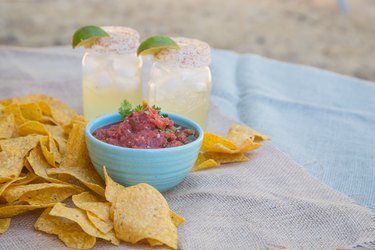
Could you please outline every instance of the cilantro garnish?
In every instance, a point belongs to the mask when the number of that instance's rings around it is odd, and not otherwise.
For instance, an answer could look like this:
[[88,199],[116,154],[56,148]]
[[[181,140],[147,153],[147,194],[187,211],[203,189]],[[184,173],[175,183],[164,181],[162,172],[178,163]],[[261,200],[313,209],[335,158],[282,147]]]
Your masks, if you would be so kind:
[[133,111],[132,106],[130,102],[126,100],[123,100],[119,109],[119,112],[124,118],[130,115]]
[[142,105],[137,105],[134,110],[136,112],[142,111],[144,108]]
[[153,109],[157,111],[158,111],[158,114],[161,110],[161,108],[154,105],[153,104],[152,109]]
[[187,137],[188,142],[190,142],[194,140],[194,136],[195,135],[191,134]]
[[[129,101],[125,99],[121,104],[120,109],[119,107],[119,112],[123,118],[125,118],[129,116],[134,112],[139,112],[145,109],[147,107],[146,103],[145,105],[137,105],[134,109]],[[151,108],[157,111],[160,116],[165,118],[169,116],[166,114],[160,114],[161,110],[161,108],[154,105]],[[146,110],[146,114],[149,114],[148,110],[147,112]]]

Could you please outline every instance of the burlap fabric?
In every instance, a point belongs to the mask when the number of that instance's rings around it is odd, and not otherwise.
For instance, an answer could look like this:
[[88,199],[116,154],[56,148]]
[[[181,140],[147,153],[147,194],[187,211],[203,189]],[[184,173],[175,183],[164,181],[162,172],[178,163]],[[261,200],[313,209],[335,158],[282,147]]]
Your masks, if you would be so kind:
[[[250,154],[250,161],[245,163],[231,164],[215,169],[192,173],[178,186],[165,194],[172,209],[186,218],[187,222],[179,227],[179,249],[329,249],[346,248],[358,246],[359,249],[375,249],[375,222],[370,210],[354,203],[346,196],[330,188],[305,172],[302,168],[273,146],[271,142],[266,142],[262,148]],[[63,100],[79,110],[81,106],[79,74],[80,74],[79,56],[63,54],[59,49],[34,50],[15,50],[22,64],[6,66],[6,57],[1,57],[0,94],[1,98],[22,94],[41,92],[50,94]],[[63,249],[64,245],[54,236],[34,231],[33,224],[40,212],[35,212],[13,218],[9,231],[0,236],[0,249]],[[225,117],[215,108],[211,107],[209,131],[224,133],[232,121]],[[143,245],[132,246],[122,243],[120,247],[111,246],[109,243],[99,240],[95,248],[121,249],[132,248],[143,249],[148,247]],[[6,54],[8,50],[2,49],[2,55]],[[56,64],[63,68],[56,68]]]

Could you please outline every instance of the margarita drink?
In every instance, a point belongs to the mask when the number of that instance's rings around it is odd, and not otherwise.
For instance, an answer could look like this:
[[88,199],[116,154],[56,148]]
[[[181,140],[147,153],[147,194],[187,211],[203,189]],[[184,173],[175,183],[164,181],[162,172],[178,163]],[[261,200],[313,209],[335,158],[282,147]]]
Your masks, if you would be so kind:
[[117,111],[122,101],[126,99],[134,105],[140,103],[142,99],[141,68],[141,61],[136,54],[136,50],[139,44],[139,36],[138,32],[132,29],[123,27],[102,27],[110,36],[99,38],[91,48],[86,50],[82,61],[83,69],[83,110],[85,118],[91,119],[104,114]]
[[148,97],[149,103],[160,107],[165,111],[182,115],[190,118],[196,122],[205,130],[207,126],[209,103],[211,88],[211,74],[208,66],[210,62],[210,47],[205,43],[197,40],[184,38],[172,38],[179,45],[180,49],[165,49],[155,55],[155,61],[152,67],[150,77],[148,84]]

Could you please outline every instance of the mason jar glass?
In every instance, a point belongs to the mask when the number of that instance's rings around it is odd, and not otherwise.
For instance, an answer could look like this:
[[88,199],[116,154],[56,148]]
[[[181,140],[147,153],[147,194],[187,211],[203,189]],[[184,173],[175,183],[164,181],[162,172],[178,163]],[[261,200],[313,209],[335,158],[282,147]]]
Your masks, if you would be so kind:
[[163,111],[171,112],[185,116],[195,121],[205,130],[207,126],[211,87],[211,74],[208,66],[211,60],[210,49],[208,44],[198,40],[178,37],[179,38],[171,38],[179,45],[180,49],[165,49],[155,55],[155,61],[151,69],[150,78],[148,82],[148,100],[151,105],[155,105],[161,107]]
[[91,48],[86,49],[82,62],[83,76],[83,112],[85,117],[89,120],[104,114],[117,111],[122,101],[126,99],[134,105],[137,105],[142,102],[142,93],[141,70],[142,63],[140,58],[136,54],[137,47],[139,46],[139,33],[132,29],[124,27],[101,27],[111,36],[98,39]]

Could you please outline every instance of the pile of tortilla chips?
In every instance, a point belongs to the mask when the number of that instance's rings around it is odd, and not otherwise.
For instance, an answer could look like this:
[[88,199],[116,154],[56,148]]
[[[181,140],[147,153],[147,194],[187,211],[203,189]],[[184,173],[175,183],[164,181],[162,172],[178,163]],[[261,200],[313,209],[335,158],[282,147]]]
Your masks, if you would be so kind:
[[[141,184],[126,188],[116,183],[106,176],[106,187],[90,162],[85,141],[84,131],[86,120],[63,103],[49,96],[43,95],[32,95],[30,96],[0,100],[0,233],[6,232],[11,222],[11,217],[33,210],[43,208],[45,209],[37,220],[34,226],[36,230],[55,235],[69,247],[80,249],[91,249],[95,244],[98,237],[119,246],[120,240],[131,243],[144,242],[153,246],[166,245],[172,248],[177,248],[177,226],[185,220],[170,210],[164,197],[154,188],[146,184]],[[68,200],[76,206],[66,206],[63,202]]]
[[246,126],[238,124],[233,124],[227,133],[224,137],[209,132],[205,132],[201,149],[196,162],[192,170],[193,171],[197,171],[217,167],[225,163],[248,161],[250,159],[244,154],[256,149],[257,149],[261,146],[260,141],[272,139],[270,137],[262,134]]

